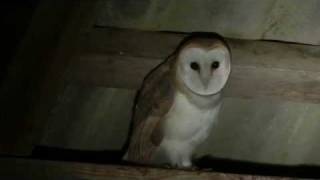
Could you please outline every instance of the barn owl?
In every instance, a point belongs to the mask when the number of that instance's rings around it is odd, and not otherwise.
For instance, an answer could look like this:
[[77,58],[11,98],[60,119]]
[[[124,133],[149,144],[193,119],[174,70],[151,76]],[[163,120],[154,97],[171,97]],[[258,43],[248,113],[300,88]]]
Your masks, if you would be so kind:
[[217,119],[221,104],[221,91],[225,85],[229,76],[231,69],[231,53],[225,41],[219,35],[214,34],[210,35],[192,35],[184,40],[173,54],[165,61],[153,70],[145,79],[136,99],[136,103],[134,108],[132,130],[130,141],[127,151],[123,159],[132,162],[151,165],[168,164],[175,167],[182,168],[192,167],[192,162],[191,158],[195,148],[203,142],[208,136],[211,128],[213,124]]

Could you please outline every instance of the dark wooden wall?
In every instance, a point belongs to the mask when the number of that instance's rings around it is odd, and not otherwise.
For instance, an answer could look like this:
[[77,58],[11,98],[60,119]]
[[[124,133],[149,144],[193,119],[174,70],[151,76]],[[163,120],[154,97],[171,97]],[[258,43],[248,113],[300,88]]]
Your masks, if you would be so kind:
[[0,9],[1,21],[0,19],[2,33],[0,34],[3,49],[1,57],[0,66],[0,83],[7,73],[7,65],[11,62],[20,42],[23,38],[27,29],[29,26],[33,13],[37,5],[38,0],[24,0],[26,1],[18,0],[3,0],[0,5]]
[[[100,150],[108,146],[118,150],[125,138],[130,115],[130,109],[133,97],[144,76],[171,53],[177,45],[187,34],[181,33],[155,32],[120,29],[113,27],[95,27],[96,14],[100,7],[99,1],[85,1],[43,0],[35,12],[26,36],[21,43],[0,90],[1,105],[0,154],[5,155],[32,157],[32,153],[36,145],[58,146],[68,148]],[[269,100],[274,102],[269,106],[280,104],[280,106],[291,103],[319,104],[320,100],[319,64],[320,48],[316,46],[301,45],[275,42],[255,41],[228,39],[234,55],[232,75],[225,92],[226,98],[230,98],[229,105],[236,99],[240,101],[250,99]],[[43,175],[48,176],[56,172],[71,176],[84,177],[90,176],[99,177],[115,177],[119,174],[126,178],[138,179],[146,175],[149,179],[166,178],[171,172],[172,178],[179,176],[193,178],[197,176],[209,179],[235,177],[222,174],[217,176],[209,173],[193,172],[184,176],[184,171],[167,171],[141,168],[124,168],[116,166],[103,166],[75,164],[70,165],[62,163],[57,165],[51,162],[15,159],[4,159],[1,163],[7,168],[0,172],[11,176],[17,166],[17,171],[27,174],[41,167],[41,173],[47,171],[51,173]],[[88,102],[99,101],[98,97],[112,97],[116,94],[119,98],[110,100],[109,109],[104,111],[113,111],[106,116],[112,118],[107,122],[97,114],[93,118],[87,113],[85,118],[79,117],[91,108],[100,107],[96,104],[86,109],[81,106],[76,102],[84,101]],[[68,120],[55,115],[60,108],[67,112],[65,116],[73,115]],[[313,123],[308,124],[311,134],[318,128],[313,116]],[[284,133],[289,129],[294,133],[300,132],[290,125],[282,127]],[[101,124],[112,127],[105,132],[98,130]],[[256,135],[263,134],[261,130],[265,127],[260,125]],[[292,134],[279,133],[284,139]],[[76,101],[67,104],[74,94]],[[90,96],[91,91],[98,92],[98,96]],[[114,134],[121,135],[121,138],[114,140]],[[241,131],[236,131],[235,135],[243,135]],[[107,139],[106,144],[101,143],[103,139]],[[254,110],[255,103],[249,105]],[[99,88],[103,89],[103,93],[99,93]],[[89,121],[96,118],[100,121]],[[242,152],[231,149],[235,153]],[[226,114],[233,114],[226,110]],[[251,113],[251,117],[258,117]],[[274,135],[274,139],[281,139]],[[249,176],[249,180],[256,177]],[[269,145],[274,143],[268,140]],[[272,114],[278,110],[273,109]],[[83,141],[83,146],[78,144]],[[225,139],[231,138],[225,135]],[[99,113],[104,112],[102,108]]]

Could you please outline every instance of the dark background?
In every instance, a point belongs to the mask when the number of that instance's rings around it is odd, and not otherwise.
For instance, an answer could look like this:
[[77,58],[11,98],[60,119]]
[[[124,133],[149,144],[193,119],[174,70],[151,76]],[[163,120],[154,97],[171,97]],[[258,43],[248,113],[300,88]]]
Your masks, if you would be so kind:
[[6,75],[8,66],[12,60],[19,44],[23,38],[27,30],[29,25],[32,18],[33,13],[39,1],[40,0],[5,0],[0,2],[0,21],[1,33],[0,37],[2,50],[1,49],[0,68],[0,82],[2,82],[4,76]]

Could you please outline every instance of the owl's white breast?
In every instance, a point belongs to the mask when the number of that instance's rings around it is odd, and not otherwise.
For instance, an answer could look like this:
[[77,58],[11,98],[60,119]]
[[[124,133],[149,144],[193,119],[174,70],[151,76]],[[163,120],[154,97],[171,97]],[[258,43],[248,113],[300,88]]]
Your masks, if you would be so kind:
[[168,140],[186,141],[187,142],[192,143],[196,145],[203,141],[208,135],[211,127],[214,122],[217,118],[220,106],[220,103],[218,103],[212,107],[203,109],[191,103],[184,94],[179,92],[175,95],[175,99],[172,106],[165,119],[164,132],[164,138]]

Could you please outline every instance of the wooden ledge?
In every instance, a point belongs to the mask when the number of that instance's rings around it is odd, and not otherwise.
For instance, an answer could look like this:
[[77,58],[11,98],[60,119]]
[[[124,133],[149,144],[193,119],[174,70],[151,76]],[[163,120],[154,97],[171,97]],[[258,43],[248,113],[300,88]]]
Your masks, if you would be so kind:
[[220,180],[233,180],[242,179],[246,180],[257,179],[266,180],[277,179],[281,180],[288,179],[293,179],[295,178],[281,177],[274,177],[246,175],[199,171],[192,171],[168,169],[164,169],[145,167],[122,166],[118,165],[102,165],[85,163],[52,161],[27,159],[11,158],[0,158],[0,177],[14,177],[16,178],[20,177],[36,179],[56,179],[58,178],[75,179],[138,179],[174,180],[178,179],[207,180],[211,179]]

